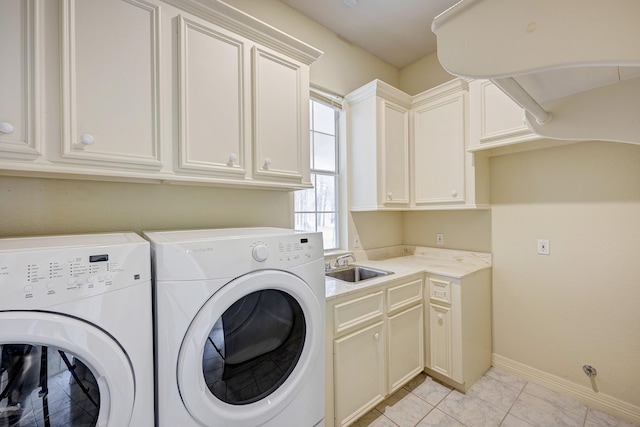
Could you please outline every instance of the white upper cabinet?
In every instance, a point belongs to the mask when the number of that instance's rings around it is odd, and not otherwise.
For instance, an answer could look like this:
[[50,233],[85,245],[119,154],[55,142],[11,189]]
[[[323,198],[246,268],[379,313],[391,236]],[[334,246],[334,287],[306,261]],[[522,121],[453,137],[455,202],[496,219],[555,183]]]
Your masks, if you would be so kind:
[[0,2],[0,57],[2,61],[0,68],[0,157],[9,156],[32,158],[41,155],[41,146],[36,124],[40,93],[38,78],[40,63],[37,44],[41,33],[39,26],[40,4],[35,0],[11,0]]
[[160,99],[159,66],[159,6],[140,0],[66,0],[62,2],[61,21],[62,43],[62,92],[63,126],[62,157],[66,160],[112,164],[122,167],[160,169],[160,144],[159,103]]
[[416,207],[434,204],[459,204],[465,202],[465,161],[467,110],[467,86],[463,80],[457,79],[428,91],[414,98],[412,113],[413,139],[413,173],[414,203]]
[[308,70],[303,69],[303,65],[267,49],[256,46],[253,49],[253,110],[254,174],[256,178],[279,179],[309,182],[310,155],[309,150],[309,93]]
[[179,65],[179,104],[179,168],[197,173],[211,173],[245,178],[246,159],[244,149],[246,116],[245,77],[247,41],[221,28],[179,15],[177,19],[179,27],[178,33]]
[[538,139],[541,138],[526,125],[524,110],[519,106],[499,88],[489,80],[475,80],[469,83],[470,103],[470,148],[474,151],[504,146]]
[[409,118],[410,96],[379,80],[376,80],[345,96],[349,104],[347,137],[349,142],[348,166],[351,191],[351,210],[402,209],[409,207]]
[[13,0],[0,2],[0,53],[5,60],[0,70],[0,174],[32,173],[47,177],[57,177],[189,183],[286,190],[311,187],[309,167],[309,66],[322,52],[218,0]]
[[455,79],[413,97],[380,81],[374,81],[346,96],[349,105],[347,120],[348,157],[351,211],[454,209],[488,208],[488,162],[486,158],[475,156],[468,152],[468,85],[463,79]]

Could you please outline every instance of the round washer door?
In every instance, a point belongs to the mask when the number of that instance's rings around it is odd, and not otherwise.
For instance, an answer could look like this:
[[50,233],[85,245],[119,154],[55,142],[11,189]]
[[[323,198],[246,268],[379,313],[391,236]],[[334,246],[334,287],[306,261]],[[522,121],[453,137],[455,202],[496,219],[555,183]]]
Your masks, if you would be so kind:
[[[77,376],[78,371],[84,370],[80,382],[89,384],[85,388],[94,388],[96,399],[99,411],[91,424],[81,424],[105,427],[120,427],[129,425],[131,419],[135,397],[135,386],[134,375],[129,358],[117,342],[102,330],[84,321],[57,313],[34,311],[9,311],[0,313],[0,323],[3,327],[0,333],[0,345],[3,355],[2,364],[7,371],[11,371],[12,359],[16,359],[15,365],[23,366],[31,361],[22,355],[15,356],[16,350],[19,354],[21,347],[54,348],[69,355]],[[38,360],[32,361],[38,365],[34,374],[28,372],[25,368],[21,374],[15,375],[17,381],[29,383],[31,378],[41,372],[40,359],[42,351],[38,350]],[[49,384],[48,406],[54,405],[53,384]],[[56,416],[56,411],[51,406],[48,410],[50,417]],[[68,376],[66,386],[76,381]],[[51,370],[52,361],[48,360],[48,370]],[[66,407],[66,412],[72,412],[73,408]],[[73,392],[65,391],[72,398]],[[34,390],[32,395],[37,396],[38,391]],[[76,425],[70,420],[68,426]],[[62,367],[60,371],[65,371],[68,367]]]
[[[308,372],[318,363],[323,363],[324,321],[318,300],[307,283],[294,274],[277,270],[264,270],[251,273],[237,278],[228,283],[207,300],[194,318],[184,338],[178,358],[177,375],[179,391],[186,408],[195,419],[204,425],[227,426],[253,426],[264,423],[276,415],[288,405],[305,383]],[[225,398],[217,392],[207,370],[206,346],[213,345],[222,322],[227,347],[215,346],[223,361],[222,371],[239,371],[238,378],[244,375],[255,377],[255,371],[266,371],[264,363],[273,363],[273,358],[279,366],[269,370],[270,374],[281,369],[280,380],[273,381],[266,388],[255,393],[251,393],[251,385],[243,390],[249,390],[249,395],[243,397],[241,393]],[[231,354],[228,347],[247,341],[254,345],[242,346]],[[288,319],[296,317],[300,319],[289,327]],[[302,331],[302,339],[291,339],[297,332]],[[287,328],[285,335],[279,332]],[[221,378],[226,374],[216,374]],[[282,321],[284,326],[277,324]]]

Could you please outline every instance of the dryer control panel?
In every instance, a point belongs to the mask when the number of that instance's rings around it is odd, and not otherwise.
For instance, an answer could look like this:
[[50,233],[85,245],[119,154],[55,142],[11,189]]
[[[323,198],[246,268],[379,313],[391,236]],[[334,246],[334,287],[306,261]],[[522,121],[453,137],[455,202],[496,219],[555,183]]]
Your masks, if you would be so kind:
[[38,240],[31,240],[32,247],[25,247],[25,239],[0,239],[0,310],[15,309],[37,309],[77,300],[149,281],[151,277],[149,247],[148,242],[144,241],[112,244],[93,245],[73,246],[73,238],[64,240],[66,246],[52,247],[50,238],[43,238],[42,244],[46,247],[36,247]]
[[157,281],[178,280],[202,280],[227,277],[236,277],[251,271],[266,269],[275,269],[286,270],[324,259],[322,235],[316,232],[293,232],[274,234],[265,233],[257,236],[246,235],[222,238],[217,235],[218,230],[203,230],[199,231],[156,233],[150,233],[146,236],[151,240],[156,269],[156,277]]

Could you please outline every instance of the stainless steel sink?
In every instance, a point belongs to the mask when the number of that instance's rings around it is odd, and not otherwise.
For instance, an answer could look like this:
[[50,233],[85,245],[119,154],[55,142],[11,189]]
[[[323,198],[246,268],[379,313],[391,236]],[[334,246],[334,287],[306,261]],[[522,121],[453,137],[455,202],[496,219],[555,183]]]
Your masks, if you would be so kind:
[[391,274],[393,274],[393,272],[358,266],[347,266],[325,272],[325,275],[346,282],[355,283],[374,278]]

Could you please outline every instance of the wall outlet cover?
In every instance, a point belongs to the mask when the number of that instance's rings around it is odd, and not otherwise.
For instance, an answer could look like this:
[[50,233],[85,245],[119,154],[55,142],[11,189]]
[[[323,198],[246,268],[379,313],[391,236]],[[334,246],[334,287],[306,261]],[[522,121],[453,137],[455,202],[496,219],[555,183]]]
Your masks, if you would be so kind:
[[537,244],[537,253],[543,255],[549,255],[550,253],[550,243],[548,239],[538,239]]

